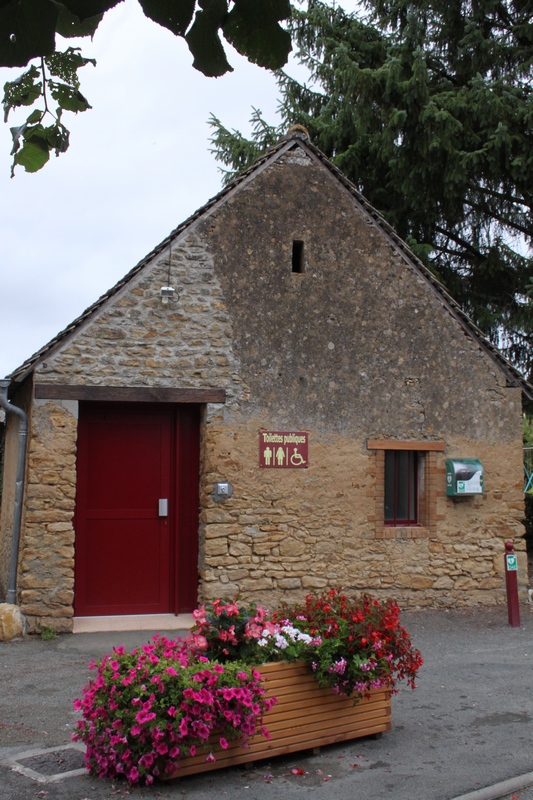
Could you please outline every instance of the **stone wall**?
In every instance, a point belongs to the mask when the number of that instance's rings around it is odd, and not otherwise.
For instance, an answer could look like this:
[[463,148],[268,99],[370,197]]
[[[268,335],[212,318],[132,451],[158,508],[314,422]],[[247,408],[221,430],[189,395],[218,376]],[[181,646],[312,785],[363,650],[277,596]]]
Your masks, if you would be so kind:
[[[420,537],[418,528],[392,529],[393,538],[377,538],[375,524],[375,487],[374,454],[366,449],[365,443],[333,438],[325,442],[318,432],[310,431],[310,465],[308,470],[261,470],[258,466],[258,432],[253,423],[236,431],[219,429],[208,434],[218,443],[211,451],[201,499],[201,599],[238,593],[275,606],[285,599],[300,598],[308,591],[335,584],[353,592],[368,591],[380,597],[394,596],[404,607],[452,607],[505,602],[503,564],[504,540],[514,540],[518,553],[523,600],[527,583],[525,546],[522,539],[523,488],[519,480],[509,484],[504,471],[517,473],[521,445],[489,448],[467,440],[454,442],[457,452],[475,454],[486,468],[487,493],[482,497],[453,499],[445,496],[445,453],[436,454],[436,500],[437,520],[434,534]],[[223,504],[214,504],[211,495],[213,481],[231,479],[235,494]],[[231,449],[233,464],[222,466],[218,455]]]
[[31,419],[26,485],[25,515],[18,580],[18,591],[21,609],[26,616],[29,632],[35,632],[46,626],[61,631],[70,631],[73,612],[74,582],[74,535],[73,522],[76,486],[76,468],[77,403],[65,401],[34,401]]
[[[214,387],[225,388],[230,406],[244,395],[239,362],[233,352],[231,319],[228,314],[219,279],[215,271],[213,256],[205,240],[193,232],[158,257],[58,350],[39,364],[36,370],[36,382],[50,384],[64,383],[97,386],[150,386],[191,388]],[[160,288],[169,283],[178,289],[178,297],[163,305],[159,294]]]
[[[425,280],[405,260],[324,166],[300,149],[272,163],[197,222],[95,314],[36,366],[36,383],[100,386],[146,386],[226,389],[227,404],[206,406],[201,429],[199,599],[238,592],[271,605],[332,584],[396,597],[405,606],[450,606],[503,603],[503,541],[510,537],[518,550],[522,593],[526,584],[523,518],[520,390],[508,388],[503,374],[474,338],[463,330]],[[72,404],[42,401],[33,408],[20,590],[22,606],[34,628],[46,623],[67,631],[72,615],[76,426],[76,408]],[[367,448],[367,440],[441,442],[446,449],[426,456],[427,525],[386,530],[381,523],[383,477],[377,452]],[[311,462],[306,470],[260,470],[258,430],[308,430]],[[486,470],[486,496],[455,500],[445,497],[445,457],[479,457]],[[215,503],[212,484],[219,480],[230,480],[235,492],[227,502]],[[290,269],[293,241],[304,242],[304,272]],[[179,290],[179,300],[163,307],[158,290],[169,283]]]

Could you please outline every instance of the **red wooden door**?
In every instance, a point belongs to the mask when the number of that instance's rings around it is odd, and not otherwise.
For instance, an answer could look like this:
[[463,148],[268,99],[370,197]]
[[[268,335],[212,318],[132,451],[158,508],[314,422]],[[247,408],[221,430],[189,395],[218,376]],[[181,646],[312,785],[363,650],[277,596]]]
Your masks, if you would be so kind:
[[[109,404],[80,404],[76,513],[75,584],[75,614],[79,616],[162,613],[193,608],[196,600],[198,497],[198,437],[197,414],[184,413],[184,425],[180,424],[179,408],[160,405]],[[160,515],[160,500],[168,500],[168,515]],[[185,571],[188,577],[184,585],[180,585],[179,576]],[[180,491],[180,483],[184,483],[188,491]]]

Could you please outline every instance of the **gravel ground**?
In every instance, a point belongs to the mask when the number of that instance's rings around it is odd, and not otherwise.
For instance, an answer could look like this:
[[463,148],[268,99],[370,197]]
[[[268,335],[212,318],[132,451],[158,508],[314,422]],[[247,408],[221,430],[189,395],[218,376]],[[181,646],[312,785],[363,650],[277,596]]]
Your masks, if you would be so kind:
[[[122,644],[130,649],[152,637],[150,632],[61,636],[51,641],[32,638],[0,644],[0,797],[4,800],[98,800],[111,797],[160,798],[189,796],[198,800],[224,800],[223,795],[245,795],[250,800],[298,800],[306,793],[329,800],[385,800],[450,800],[532,771],[533,697],[532,687],[533,617],[530,606],[522,606],[522,628],[509,628],[505,608],[452,611],[404,612],[402,620],[425,658],[416,692],[403,687],[393,701],[393,729],[378,740],[364,739],[324,748],[319,755],[304,753],[257,763],[252,769],[233,768],[158,784],[148,789],[129,789],[125,784],[96,779],[79,771],[80,753],[72,748],[57,750],[71,742],[71,734],[77,715],[71,704],[89,677],[88,662]],[[38,782],[33,776],[12,770],[15,757],[20,765],[50,777],[63,774],[56,782]],[[512,785],[504,800],[533,800],[533,788],[514,790]]]

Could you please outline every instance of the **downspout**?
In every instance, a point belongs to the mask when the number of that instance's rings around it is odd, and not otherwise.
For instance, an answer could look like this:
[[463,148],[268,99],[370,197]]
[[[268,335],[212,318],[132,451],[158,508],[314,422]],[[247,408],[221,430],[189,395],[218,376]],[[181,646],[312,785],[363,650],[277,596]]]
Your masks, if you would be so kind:
[[0,379],[0,405],[6,412],[15,414],[19,419],[19,438],[14,507],[11,553],[10,568],[6,598],[6,602],[10,604],[16,604],[16,587],[18,560],[21,526],[25,466],[28,428],[27,414],[20,408],[9,402],[8,395],[8,388],[11,382],[9,379]]

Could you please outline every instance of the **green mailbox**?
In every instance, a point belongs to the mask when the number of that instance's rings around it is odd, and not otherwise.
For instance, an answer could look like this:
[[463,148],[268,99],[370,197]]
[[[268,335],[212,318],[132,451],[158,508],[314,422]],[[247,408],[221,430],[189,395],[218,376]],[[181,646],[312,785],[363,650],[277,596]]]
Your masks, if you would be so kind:
[[447,496],[465,496],[480,495],[484,494],[484,473],[482,463],[477,459],[464,458],[466,459],[446,459],[446,492]]

